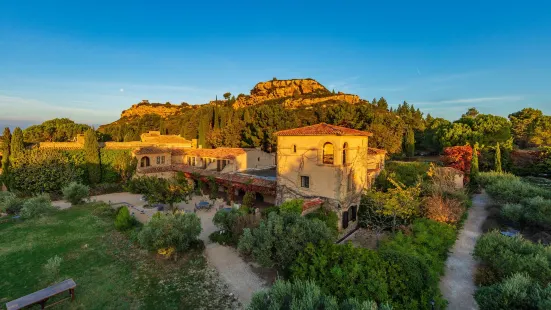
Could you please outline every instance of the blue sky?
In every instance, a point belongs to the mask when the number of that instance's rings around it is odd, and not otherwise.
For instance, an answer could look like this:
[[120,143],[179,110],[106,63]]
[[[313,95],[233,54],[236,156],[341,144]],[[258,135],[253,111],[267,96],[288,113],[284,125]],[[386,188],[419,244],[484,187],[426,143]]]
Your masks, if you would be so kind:
[[0,4],[0,126],[26,125],[57,117],[69,117],[81,123],[100,124],[118,120],[121,111],[140,101],[205,103],[226,92],[247,94],[255,83],[273,78],[314,78],[330,89],[357,94],[366,99],[384,96],[393,107],[405,100],[427,113],[454,120],[471,105],[483,112],[505,116],[528,106],[540,109],[551,115],[551,4],[543,2],[464,1],[453,3],[449,1],[253,1],[195,1],[95,1],[84,4],[80,1],[36,1],[2,0]]

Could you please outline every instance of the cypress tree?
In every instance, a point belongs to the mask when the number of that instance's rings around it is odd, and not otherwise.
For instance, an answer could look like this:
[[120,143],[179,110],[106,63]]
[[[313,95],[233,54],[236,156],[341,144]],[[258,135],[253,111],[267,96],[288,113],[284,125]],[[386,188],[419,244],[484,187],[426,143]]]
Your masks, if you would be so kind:
[[470,171],[471,177],[472,177],[476,176],[479,172],[478,152],[478,143],[475,143],[473,148],[472,151],[471,167]]
[[201,119],[199,123],[198,138],[198,143],[201,147],[205,148],[206,146],[206,138],[205,125],[206,123],[204,119]]
[[23,133],[21,129],[22,128],[16,127],[13,134],[11,139],[11,143],[10,147],[11,151],[10,155],[13,159],[14,158],[20,155],[24,150]]
[[87,168],[88,175],[88,179],[90,184],[95,184],[101,182],[101,173],[100,160],[99,145],[97,140],[97,136],[95,130],[90,129],[85,132],[85,141],[84,146]]
[[3,183],[8,187],[9,173],[9,166],[10,162],[9,160],[11,149],[10,151],[11,137],[11,133],[9,127],[5,127],[2,138],[3,138],[2,143],[2,149],[1,147],[2,153],[2,166],[1,164],[2,170],[2,175],[1,175]]
[[498,142],[496,146],[495,157],[495,171],[500,173],[502,172],[501,155],[500,147],[499,142]]
[[159,130],[161,135],[164,135],[165,134],[164,130],[165,132],[165,127],[163,119],[162,118],[160,119]]
[[414,155],[415,147],[415,138],[413,129],[408,129],[406,133],[405,142],[405,146],[406,156],[411,157],[415,156]]

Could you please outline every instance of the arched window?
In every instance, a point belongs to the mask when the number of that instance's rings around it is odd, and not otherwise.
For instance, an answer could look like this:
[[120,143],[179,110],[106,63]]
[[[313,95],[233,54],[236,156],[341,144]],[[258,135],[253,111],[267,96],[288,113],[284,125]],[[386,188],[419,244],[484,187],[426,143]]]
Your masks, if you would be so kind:
[[327,142],[327,143],[324,144],[323,149],[323,163],[326,164],[334,164],[334,148],[332,143]]
[[342,156],[342,164],[345,165],[347,164],[347,155],[348,143],[344,143],[343,147]]
[[140,167],[148,167],[150,166],[150,162],[149,157],[145,156],[143,158],[142,156],[140,163]]
[[294,145],[292,147],[292,152],[295,153],[297,152],[297,147],[298,146]]

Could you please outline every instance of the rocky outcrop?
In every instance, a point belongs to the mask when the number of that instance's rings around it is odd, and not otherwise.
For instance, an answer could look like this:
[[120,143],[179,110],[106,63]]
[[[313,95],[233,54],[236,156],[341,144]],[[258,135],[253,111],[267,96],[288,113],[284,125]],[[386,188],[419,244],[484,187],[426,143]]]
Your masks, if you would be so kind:
[[283,107],[291,109],[298,108],[298,107],[311,105],[323,102],[332,101],[339,101],[346,102],[352,104],[357,104],[360,100],[359,96],[350,94],[338,94],[336,95],[332,95],[324,97],[312,98],[297,98],[299,99],[292,98],[286,99],[283,103]]
[[233,106],[235,108],[241,108],[258,104],[265,103],[270,100],[274,100],[281,99],[280,103],[287,108],[297,108],[301,106],[306,106],[318,103],[330,101],[343,101],[352,104],[358,103],[360,99],[357,95],[353,95],[341,93],[335,94],[332,93],[320,83],[312,79],[293,79],[291,80],[273,80],[256,84],[248,96],[239,96]]
[[166,104],[147,104],[141,103],[132,105],[130,109],[124,110],[121,114],[121,118],[129,118],[140,117],[149,114],[155,114],[159,115],[164,118],[174,115],[178,114],[182,110],[182,106]]

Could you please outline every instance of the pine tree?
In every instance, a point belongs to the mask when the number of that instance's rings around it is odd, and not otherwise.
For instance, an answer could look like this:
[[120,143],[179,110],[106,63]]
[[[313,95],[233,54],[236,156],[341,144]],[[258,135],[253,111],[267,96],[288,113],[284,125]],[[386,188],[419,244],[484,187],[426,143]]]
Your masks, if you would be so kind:
[[478,152],[478,143],[475,143],[473,148],[472,149],[471,169],[470,170],[471,178],[476,176],[479,172]]
[[501,173],[502,173],[501,155],[500,147],[499,143],[496,144],[495,159],[495,171]]
[[411,157],[415,156],[414,155],[415,149],[415,137],[413,129],[408,129],[406,133],[405,142],[405,146],[406,156]]
[[23,133],[21,129],[22,128],[16,127],[13,134],[11,139],[11,143],[10,147],[11,151],[10,155],[13,159],[14,158],[18,156],[21,155],[24,150]]
[[97,136],[95,130],[90,129],[85,132],[85,142],[84,144],[85,156],[87,167],[89,183],[94,184],[101,182],[101,173],[100,160],[99,145],[97,140]]
[[9,166],[10,162],[9,160],[11,149],[10,151],[11,137],[11,133],[9,127],[6,127],[4,130],[2,138],[3,138],[1,152],[2,150],[2,166],[1,164],[2,170],[2,180],[4,184],[8,187],[9,173]]

